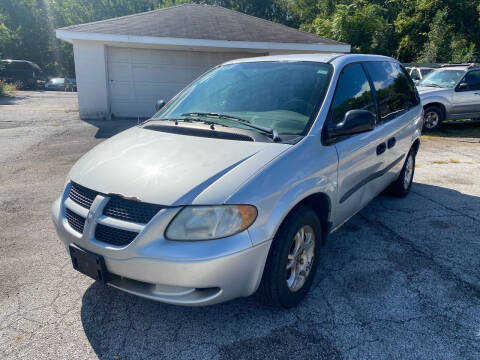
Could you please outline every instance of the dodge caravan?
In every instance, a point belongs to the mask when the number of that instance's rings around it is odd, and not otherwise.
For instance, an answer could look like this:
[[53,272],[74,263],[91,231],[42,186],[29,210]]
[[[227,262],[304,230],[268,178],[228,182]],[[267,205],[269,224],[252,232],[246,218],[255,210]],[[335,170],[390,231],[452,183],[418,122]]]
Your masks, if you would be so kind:
[[395,196],[405,197],[411,188],[423,121],[422,106],[413,82],[400,63],[389,57],[351,54],[310,54],[260,57],[231,61],[214,68],[192,83],[166,104],[162,102],[152,118],[101,143],[82,157],[73,167],[66,180],[62,195],[53,205],[53,221],[76,270],[106,284],[144,298],[180,305],[209,305],[257,293],[266,304],[287,308],[295,305],[308,293],[317,269],[321,247],[330,233],[336,230],[386,188]]

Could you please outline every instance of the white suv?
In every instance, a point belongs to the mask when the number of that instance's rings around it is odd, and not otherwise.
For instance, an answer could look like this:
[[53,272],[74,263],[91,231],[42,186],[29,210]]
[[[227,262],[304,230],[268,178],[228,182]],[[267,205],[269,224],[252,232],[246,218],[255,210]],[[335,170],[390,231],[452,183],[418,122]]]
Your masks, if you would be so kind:
[[420,101],[411,78],[396,60],[383,56],[328,54],[308,54],[241,59],[226,63],[211,70],[190,85],[146,122],[123,132],[102,143],[82,157],[73,167],[66,181],[62,196],[53,204],[53,218],[59,235],[70,255],[75,269],[109,285],[145,298],[181,305],[204,305],[217,303],[257,292],[266,303],[284,307],[294,306],[305,296],[312,283],[319,262],[320,250],[328,234],[337,229],[387,187],[397,196],[406,196],[411,187],[423,120]]

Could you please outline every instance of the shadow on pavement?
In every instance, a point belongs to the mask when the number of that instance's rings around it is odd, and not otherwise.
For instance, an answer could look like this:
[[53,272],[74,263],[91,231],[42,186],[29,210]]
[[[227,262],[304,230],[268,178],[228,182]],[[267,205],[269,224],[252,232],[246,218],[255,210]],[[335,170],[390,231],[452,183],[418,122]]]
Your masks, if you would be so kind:
[[424,135],[436,137],[453,138],[480,138],[480,120],[467,120],[463,121],[454,121],[446,122],[442,124],[440,129],[432,132],[425,132]]
[[0,106],[3,105],[15,105],[17,101],[22,100],[26,98],[25,96],[21,96],[13,94],[6,94],[8,95],[0,96]]
[[138,119],[116,119],[114,120],[82,120],[94,126],[98,129],[96,135],[95,133],[95,138],[103,139],[111,137],[125,130],[138,124],[139,123]]
[[[136,297],[94,282],[83,295],[81,317],[85,334],[99,359],[154,358],[190,359],[203,358],[237,359],[294,358],[331,359],[372,357],[377,358],[428,358],[438,350],[439,344],[448,349],[454,358],[467,358],[465,351],[475,353],[479,348],[476,333],[479,329],[474,315],[480,296],[477,276],[470,270],[480,268],[478,234],[479,220],[463,214],[462,206],[480,209],[480,197],[470,196],[447,188],[415,183],[409,196],[403,199],[380,196],[329,238],[324,247],[313,287],[300,306],[290,310],[281,310],[265,307],[253,296],[209,307],[191,308],[162,304]],[[444,319],[456,319],[450,323]],[[463,342],[456,341],[460,335]]]

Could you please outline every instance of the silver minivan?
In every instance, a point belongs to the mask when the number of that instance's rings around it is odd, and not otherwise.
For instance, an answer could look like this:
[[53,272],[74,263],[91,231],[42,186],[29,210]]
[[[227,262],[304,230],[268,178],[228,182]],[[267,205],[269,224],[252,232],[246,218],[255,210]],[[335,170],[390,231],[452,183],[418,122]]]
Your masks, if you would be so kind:
[[209,305],[256,293],[268,304],[288,308],[297,304],[310,289],[319,261],[320,249],[325,239],[387,187],[394,196],[407,196],[411,187],[423,120],[419,96],[406,70],[394,59],[382,56],[329,54],[308,54],[260,57],[231,61],[214,68],[195,81],[165,105],[149,120],[115,136],[92,149],[75,164],[66,180],[62,195],[53,205],[53,218],[60,238],[66,247],[75,269],[97,280],[126,292],[150,299],[180,305]]

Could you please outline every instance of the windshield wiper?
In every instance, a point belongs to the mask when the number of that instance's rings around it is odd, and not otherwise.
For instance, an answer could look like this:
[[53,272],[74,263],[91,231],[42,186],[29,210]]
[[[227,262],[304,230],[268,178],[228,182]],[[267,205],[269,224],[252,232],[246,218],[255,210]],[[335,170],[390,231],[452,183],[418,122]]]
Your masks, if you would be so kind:
[[275,129],[263,127],[258,125],[253,124],[248,120],[233,116],[229,115],[209,112],[192,112],[188,113],[185,113],[180,116],[187,116],[191,117],[192,116],[212,118],[216,118],[230,120],[261,131],[271,135],[273,142],[281,140],[278,133]]
[[434,87],[438,88],[442,88],[443,87],[437,84],[432,83],[430,84],[419,84],[419,86]]
[[160,120],[161,121],[174,121],[177,126],[179,121],[188,122],[200,122],[211,126],[211,127],[215,125],[216,123],[211,121],[203,120],[198,118],[192,117],[186,117],[182,118],[157,118],[148,120],[156,121]]

